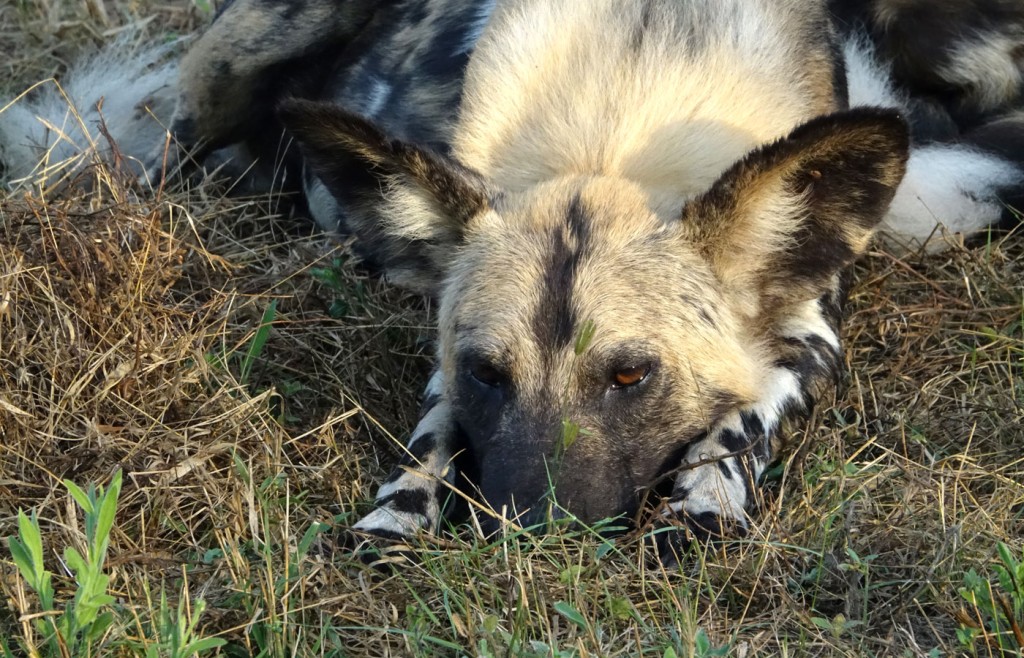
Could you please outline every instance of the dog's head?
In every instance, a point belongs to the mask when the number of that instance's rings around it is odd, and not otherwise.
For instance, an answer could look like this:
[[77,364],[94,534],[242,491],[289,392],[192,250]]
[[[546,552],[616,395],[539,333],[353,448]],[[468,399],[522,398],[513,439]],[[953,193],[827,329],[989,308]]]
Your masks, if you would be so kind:
[[709,190],[679,207],[678,216],[667,222],[652,212],[643,188],[626,180],[575,176],[512,193],[447,156],[391,140],[366,121],[328,105],[293,101],[282,109],[283,120],[298,139],[310,166],[328,187],[353,198],[346,174],[357,161],[375,180],[360,210],[373,207],[370,242],[379,248],[375,255],[397,282],[439,297],[439,354],[457,424],[465,435],[485,501],[510,515],[545,513],[548,500],[587,521],[631,512],[642,489],[677,463],[683,448],[723,415],[754,398],[772,361],[772,333],[779,320],[834,288],[837,276],[864,251],[901,178],[907,154],[906,127],[894,114],[872,110],[852,111],[812,120],[777,142],[755,150],[727,170]]

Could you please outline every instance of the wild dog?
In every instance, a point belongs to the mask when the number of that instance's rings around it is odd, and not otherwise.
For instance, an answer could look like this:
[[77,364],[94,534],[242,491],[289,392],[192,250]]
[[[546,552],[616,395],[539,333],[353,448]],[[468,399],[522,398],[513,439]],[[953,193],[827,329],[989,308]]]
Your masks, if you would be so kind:
[[[459,452],[483,500],[503,515],[531,525],[557,509],[588,521],[632,511],[639,492],[664,472],[680,469],[667,507],[701,537],[745,528],[756,482],[773,456],[782,419],[807,410],[838,374],[842,359],[838,334],[847,270],[884,217],[905,171],[909,135],[896,114],[849,107],[848,72],[858,95],[872,90],[872,42],[840,34],[824,4],[739,2],[545,3],[525,1],[499,5],[470,61],[450,156],[393,139],[362,117],[333,106],[294,102],[281,115],[300,143],[308,166],[337,199],[353,195],[348,175],[357,162],[378,181],[351,211],[357,236],[370,225],[378,257],[395,279],[439,296],[439,367],[428,387],[424,416],[409,442],[409,457],[379,490],[377,509],[355,528],[391,538],[436,528],[446,479],[453,478]],[[1000,160],[984,160],[994,173],[985,184],[1018,185],[1020,169]],[[592,348],[580,355],[572,344],[587,321],[597,327]],[[571,446],[560,445],[567,418],[586,430]],[[925,200],[912,188],[902,205],[916,219]],[[894,85],[885,78],[888,105],[903,108]],[[907,237],[922,241],[930,237],[916,227]]]
[[[378,492],[378,509],[356,525],[369,534],[401,537],[437,527],[448,483],[462,470],[464,487],[519,523],[531,523],[554,511],[590,519],[630,512],[639,492],[659,476],[678,470],[666,507],[702,536],[746,528],[756,481],[774,454],[783,418],[804,413],[832,385],[842,363],[838,333],[848,269],[879,224],[900,243],[921,244],[932,238],[940,219],[959,232],[979,231],[1007,214],[1000,200],[1020,198],[1022,126],[1011,91],[994,103],[978,66],[949,67],[928,55],[924,38],[910,55],[892,49],[915,2],[571,2],[407,0],[379,5],[342,3],[352,18],[329,24],[308,22],[336,5],[332,0],[235,0],[184,58],[172,128],[183,149],[197,154],[245,140],[254,153],[273,154],[279,135],[270,109],[288,94],[327,99],[343,106],[290,102],[280,115],[302,145],[303,181],[310,210],[322,227],[355,233],[360,250],[398,284],[440,298],[438,363],[405,459]],[[945,51],[980,44],[987,29],[1018,45],[1024,20],[1009,2],[943,2],[977,32],[940,34]],[[922,71],[895,61],[900,58],[956,72],[943,96],[921,92]],[[913,146],[907,164],[907,128],[894,113],[848,106],[895,107],[910,123]],[[594,326],[592,344],[580,355],[572,344],[584,326]],[[583,428],[567,447],[563,421]],[[218,111],[218,97],[227,93],[234,111]]]
[[[442,478],[462,451],[486,504],[521,525],[539,523],[554,509],[589,522],[634,511],[640,493],[661,475],[682,466],[667,507],[703,536],[746,527],[755,484],[774,454],[772,442],[783,416],[807,406],[833,378],[841,359],[837,329],[845,271],[867,245],[903,177],[908,147],[907,125],[892,110],[848,109],[836,35],[824,4],[800,2],[526,2],[499,4],[469,63],[450,156],[391,138],[371,123],[336,106],[295,101],[282,107],[282,119],[300,143],[307,164],[331,191],[345,195],[353,160],[375,177],[375,229],[396,251],[380,260],[400,263],[401,278],[435,284],[439,301],[438,367],[423,421],[408,445],[414,460],[380,489],[377,510],[356,526],[371,533],[398,537],[437,524]],[[597,328],[586,351],[574,349],[575,339],[587,322]],[[563,443],[566,421],[583,431],[570,446]]]

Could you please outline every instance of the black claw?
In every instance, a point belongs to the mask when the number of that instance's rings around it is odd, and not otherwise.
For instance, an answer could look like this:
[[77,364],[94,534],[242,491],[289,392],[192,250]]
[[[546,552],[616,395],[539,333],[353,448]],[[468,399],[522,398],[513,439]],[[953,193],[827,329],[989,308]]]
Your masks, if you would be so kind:
[[655,536],[655,541],[660,562],[667,569],[676,569],[682,562],[682,558],[692,545],[692,541],[686,529],[681,527],[670,527],[662,528]]
[[416,562],[418,558],[416,553],[405,541],[397,541],[375,537],[364,538],[352,554],[364,565],[370,567],[381,573],[390,575],[400,568]]
[[708,511],[695,514],[683,513],[678,518],[679,523],[667,524],[654,535],[661,563],[667,568],[673,568],[681,564],[681,558],[693,545],[718,545],[727,540],[745,537],[748,531],[739,521]]
[[727,536],[722,517],[714,512],[706,511],[694,515],[688,514],[684,516],[683,520],[687,528],[693,536],[693,540],[703,544],[723,539]]
[[328,535],[324,535],[311,546],[310,553],[326,561],[333,562],[336,556],[343,555],[357,560],[364,565],[382,572],[388,572],[398,566],[416,561],[416,552],[409,543],[409,538],[399,533],[384,529],[368,531],[351,528],[343,528]]

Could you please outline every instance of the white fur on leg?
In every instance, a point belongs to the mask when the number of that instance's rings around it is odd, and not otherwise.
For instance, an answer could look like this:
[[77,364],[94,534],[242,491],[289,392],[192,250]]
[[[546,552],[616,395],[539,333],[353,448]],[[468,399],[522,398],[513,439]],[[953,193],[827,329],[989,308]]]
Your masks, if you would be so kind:
[[342,216],[342,210],[341,206],[322,181],[311,174],[304,182],[304,190],[310,215],[323,232],[332,233],[341,230],[340,220]]
[[386,507],[379,507],[358,521],[353,527],[355,531],[371,534],[389,536],[414,537],[422,530],[429,532],[433,530],[432,526],[425,524],[422,515],[393,509]]
[[[729,414],[702,440],[689,447],[683,465],[708,462],[682,471],[676,478],[674,490],[686,494],[682,498],[669,502],[671,512],[696,517],[702,514],[711,513],[747,528],[746,509],[749,484],[757,482],[767,465],[767,460],[760,457],[752,449],[745,462],[753,472],[745,473],[740,456],[729,456],[730,450],[722,441],[724,433],[729,432],[737,436],[746,436],[743,420],[743,414],[756,416],[766,436],[746,437],[749,443],[766,440],[776,431],[787,408],[803,397],[798,376],[786,367],[773,368],[766,382],[763,394],[759,400],[742,411]],[[722,472],[723,467],[729,471],[731,477]]]
[[[676,479],[675,488],[687,492],[684,498],[669,502],[669,509],[676,514],[682,513],[694,517],[710,512],[721,518],[736,521],[743,527],[747,527],[745,508],[747,499],[746,474],[741,472],[736,457],[727,457],[729,450],[719,441],[719,434],[714,434],[694,445],[687,453],[685,464],[692,464],[710,460],[716,460],[682,471]],[[729,478],[721,471],[718,461],[732,474]],[[738,425],[739,414],[733,414]]]

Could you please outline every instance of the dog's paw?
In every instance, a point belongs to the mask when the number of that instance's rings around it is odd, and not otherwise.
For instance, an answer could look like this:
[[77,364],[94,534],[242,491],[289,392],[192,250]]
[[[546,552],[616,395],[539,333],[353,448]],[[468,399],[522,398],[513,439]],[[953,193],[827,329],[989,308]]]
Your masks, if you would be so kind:
[[343,530],[340,544],[348,555],[365,565],[384,572],[414,563],[418,558],[410,537],[385,531],[375,532],[368,532],[353,528]]
[[356,557],[365,564],[380,569],[386,569],[406,564],[415,559],[415,552],[412,542],[424,529],[424,515],[417,512],[408,512],[396,509],[392,506],[387,505],[376,509],[361,519],[352,527],[343,531],[340,543],[346,552]]
[[667,568],[675,568],[681,563],[684,556],[693,549],[745,537],[749,531],[746,520],[707,509],[690,511],[684,505],[680,510],[663,519],[653,534],[661,564]]

